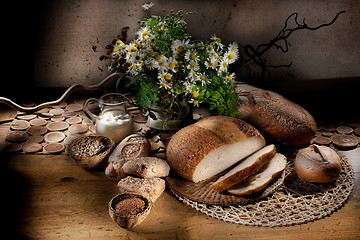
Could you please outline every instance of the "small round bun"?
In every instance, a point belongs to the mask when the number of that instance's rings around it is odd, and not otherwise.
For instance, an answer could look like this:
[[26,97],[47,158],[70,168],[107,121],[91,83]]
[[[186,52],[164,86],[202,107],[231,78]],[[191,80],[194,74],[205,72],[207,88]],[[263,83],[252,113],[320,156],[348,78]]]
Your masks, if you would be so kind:
[[311,182],[324,183],[333,182],[339,177],[341,169],[341,161],[339,156],[334,150],[330,148],[325,146],[321,146],[314,144],[306,148],[299,150],[296,156],[294,163],[295,170],[299,177],[305,181]]

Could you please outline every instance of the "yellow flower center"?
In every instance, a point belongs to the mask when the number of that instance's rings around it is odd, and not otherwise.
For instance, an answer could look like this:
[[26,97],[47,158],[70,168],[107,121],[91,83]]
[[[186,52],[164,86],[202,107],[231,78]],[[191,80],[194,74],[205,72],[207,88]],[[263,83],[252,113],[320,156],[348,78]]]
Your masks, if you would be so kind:
[[160,61],[159,62],[159,66],[164,66],[164,62]]
[[148,52],[148,54],[149,56],[153,56],[154,55],[154,51],[150,49]]
[[230,75],[228,79],[228,81],[231,81],[233,78],[234,77]]
[[170,74],[166,74],[165,77],[166,80],[170,80],[171,79],[171,75]]
[[193,69],[197,68],[196,67],[196,64],[190,64],[190,68]]
[[183,53],[184,51],[184,47],[182,46],[178,46],[177,50],[179,53]]
[[197,59],[196,58],[196,55],[193,53],[190,54],[190,59],[193,60]]
[[231,51],[236,51],[237,49],[235,46],[231,48]]
[[196,98],[199,96],[199,92],[193,92],[193,97]]
[[212,52],[210,51],[213,51],[213,47],[212,46],[208,46],[207,50],[208,48],[208,51]]
[[160,60],[161,56],[158,54],[155,55],[155,60],[158,61]]
[[224,67],[226,68],[228,64],[226,61],[224,61],[223,66]]
[[117,40],[116,43],[118,45],[122,44],[123,42],[121,40]]
[[219,43],[221,43],[221,39],[220,38],[216,38],[216,42]]
[[130,52],[134,52],[138,50],[137,49],[136,47],[131,47],[130,50]]
[[119,50],[117,48],[113,48],[113,52],[117,52]]
[[234,57],[234,54],[229,54],[229,59],[234,59],[235,55]]
[[144,30],[142,33],[143,36],[146,36],[148,33],[148,31]]
[[195,100],[193,103],[194,105],[198,105],[199,103],[199,101]]
[[171,62],[169,65],[170,70],[171,69],[174,69],[175,67],[175,63]]
[[167,85],[167,84],[163,82],[162,84],[161,82],[162,87],[166,87]]
[[206,77],[205,76],[201,76],[200,79],[202,80],[206,80]]

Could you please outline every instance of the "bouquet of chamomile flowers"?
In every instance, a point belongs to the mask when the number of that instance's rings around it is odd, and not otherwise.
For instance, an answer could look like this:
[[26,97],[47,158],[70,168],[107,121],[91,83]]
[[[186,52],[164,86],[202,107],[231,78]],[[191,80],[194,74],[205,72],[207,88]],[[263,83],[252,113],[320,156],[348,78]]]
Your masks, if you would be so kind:
[[239,57],[238,46],[236,42],[226,45],[214,34],[208,42],[193,40],[186,30],[185,16],[192,12],[179,11],[175,13],[171,11],[163,17],[152,15],[150,9],[154,3],[147,3],[142,6],[144,10],[148,12],[148,17],[139,22],[141,26],[137,33],[137,38],[129,43],[117,40],[113,46],[110,58],[111,61],[109,67],[111,71],[118,70],[126,70],[132,77],[128,85],[136,91],[137,102],[145,107],[155,104],[170,118],[175,119],[181,118],[181,110],[186,103],[195,106],[206,104],[210,110],[219,115],[238,116],[237,103],[238,96],[235,91],[235,74],[229,72],[229,65],[235,62]]

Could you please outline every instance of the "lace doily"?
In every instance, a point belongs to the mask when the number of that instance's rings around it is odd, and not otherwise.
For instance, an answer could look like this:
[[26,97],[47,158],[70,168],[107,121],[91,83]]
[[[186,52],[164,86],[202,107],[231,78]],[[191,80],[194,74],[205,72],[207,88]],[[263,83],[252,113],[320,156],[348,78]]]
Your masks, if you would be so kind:
[[174,193],[178,199],[193,208],[209,216],[225,221],[240,224],[255,226],[264,226],[268,227],[285,226],[304,223],[322,218],[329,215],[341,207],[347,200],[351,194],[354,184],[354,171],[344,156],[339,154],[342,161],[342,170],[340,176],[334,183],[324,184],[309,183],[302,180],[296,174],[292,161],[288,165],[284,184],[271,195],[259,201],[243,205],[236,205],[227,207],[223,207],[218,205],[209,205],[190,200]]

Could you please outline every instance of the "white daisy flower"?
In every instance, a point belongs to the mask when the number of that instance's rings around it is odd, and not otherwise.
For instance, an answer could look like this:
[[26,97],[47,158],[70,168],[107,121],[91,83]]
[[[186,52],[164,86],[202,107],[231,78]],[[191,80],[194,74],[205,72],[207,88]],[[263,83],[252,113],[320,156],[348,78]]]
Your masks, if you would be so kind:
[[234,52],[238,54],[239,52],[238,47],[238,43],[236,42],[234,42],[230,44],[228,48],[229,53],[230,52]]
[[226,53],[225,52],[224,59],[226,59],[229,64],[232,64],[233,63],[238,59],[239,55],[237,52],[233,51],[230,51]]
[[199,58],[196,52],[196,51],[188,50],[190,51],[186,51],[185,55],[185,59],[190,62],[196,62],[200,59]]
[[228,82],[231,82],[235,80],[235,73],[233,73],[228,76],[226,77],[228,78],[226,78]]
[[223,43],[222,45],[221,40],[222,42],[221,38],[217,37],[215,33],[214,35],[211,36],[210,40],[214,41],[212,42],[214,43],[220,47],[223,47]]
[[186,49],[191,47],[192,45],[193,44],[189,44],[189,41],[191,40],[176,40],[172,42],[171,49],[172,51],[175,55],[176,57],[179,53],[180,54],[184,53]]
[[146,3],[142,5],[142,7],[145,11],[149,10],[153,5],[154,7],[154,3],[152,2],[148,3]]
[[171,89],[172,85],[171,87],[171,83],[169,83],[166,79],[166,73],[162,72],[164,73],[159,73],[158,77],[159,81],[159,88],[164,88],[168,90]]

